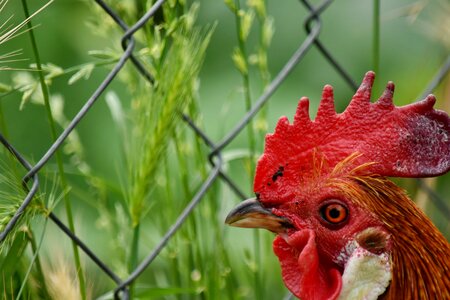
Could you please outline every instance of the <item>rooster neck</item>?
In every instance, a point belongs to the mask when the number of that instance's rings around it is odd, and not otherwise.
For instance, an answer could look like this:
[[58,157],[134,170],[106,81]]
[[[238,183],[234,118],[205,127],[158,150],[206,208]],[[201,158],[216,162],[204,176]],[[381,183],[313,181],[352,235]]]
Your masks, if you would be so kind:
[[392,264],[392,280],[388,291],[379,299],[450,299],[450,245],[446,239],[418,207],[408,197],[404,191],[385,178],[379,177],[354,177],[353,179],[360,189],[351,189],[359,194],[352,198],[372,213],[383,223],[385,228],[391,234],[391,244],[390,249]]
[[400,299],[450,299],[450,246],[446,239],[414,204],[413,208],[418,217],[417,222],[411,223],[407,226],[404,224],[398,224],[393,230],[397,231],[393,234],[392,263],[392,270],[393,276],[390,288],[385,298],[389,300]]

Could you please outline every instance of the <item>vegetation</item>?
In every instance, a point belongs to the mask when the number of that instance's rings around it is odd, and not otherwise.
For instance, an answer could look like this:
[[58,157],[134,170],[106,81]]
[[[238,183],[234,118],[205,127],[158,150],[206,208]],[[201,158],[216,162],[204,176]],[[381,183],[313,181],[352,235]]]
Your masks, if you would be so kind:
[[[305,37],[302,23],[307,15],[306,9],[297,2],[281,4],[264,0],[189,1],[169,0],[134,36],[136,44],[134,54],[154,78],[149,81],[129,62],[40,173],[40,190],[13,231],[0,246],[0,289],[4,299],[112,299],[115,284],[47,218],[51,212],[58,216],[121,278],[126,278],[152,250],[197,192],[211,171],[208,156],[211,150],[183,121],[181,114],[186,114],[215,142],[220,140],[250,108]],[[2,0],[0,20],[4,20],[0,34],[0,131],[32,164],[38,161],[124,53],[120,42],[124,31],[93,1],[54,1],[38,14],[32,15],[47,2],[25,0],[13,2]],[[277,299],[288,293],[281,282],[279,266],[271,250],[272,233],[226,228],[223,222],[227,211],[241,199],[223,181],[218,180],[160,254],[131,287],[134,299]],[[334,2],[322,17],[321,41],[354,78],[361,78],[366,70],[378,69],[377,87],[373,98],[378,96],[388,79],[396,82],[396,104],[405,104],[417,98],[445,60],[450,48],[445,33],[446,2],[422,0],[406,7],[400,0],[371,6],[358,1]],[[222,153],[225,171],[246,195],[252,196],[252,179],[257,159],[263,148],[265,134],[272,131],[278,116],[285,115],[292,118],[298,99],[305,94],[311,98],[311,113],[315,112],[323,84],[331,83],[335,88],[338,110],[345,107],[353,91],[313,47],[291,75],[240,135]],[[2,147],[0,151],[0,229],[4,228],[26,195],[21,180],[27,171]],[[151,6],[153,1],[135,0],[108,0],[109,4],[129,26],[136,23]],[[414,180],[403,180],[400,185],[407,188],[443,232],[450,238],[450,222],[418,188]],[[441,108],[449,108],[448,77],[434,90]],[[448,193],[449,175],[427,182],[441,195]],[[374,8],[379,22],[370,22]]]

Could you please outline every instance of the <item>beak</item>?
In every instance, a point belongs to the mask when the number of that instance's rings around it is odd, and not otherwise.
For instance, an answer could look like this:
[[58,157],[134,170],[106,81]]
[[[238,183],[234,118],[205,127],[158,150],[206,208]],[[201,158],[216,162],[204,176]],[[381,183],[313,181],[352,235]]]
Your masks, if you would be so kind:
[[284,232],[288,229],[293,227],[290,221],[283,217],[277,216],[267,209],[263,207],[258,199],[252,198],[242,202],[229,213],[225,221],[225,223],[231,226],[249,228],[263,228],[276,233],[280,233]]

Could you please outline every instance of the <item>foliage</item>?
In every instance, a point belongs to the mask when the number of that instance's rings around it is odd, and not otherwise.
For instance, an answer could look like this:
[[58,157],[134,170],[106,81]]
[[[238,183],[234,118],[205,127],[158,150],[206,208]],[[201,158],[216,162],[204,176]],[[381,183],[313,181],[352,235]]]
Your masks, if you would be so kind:
[[[66,214],[67,219],[73,218],[77,235],[116,273],[123,278],[130,274],[160,240],[195,194],[210,172],[209,150],[179,117],[185,112],[210,136],[219,139],[237,118],[247,111],[270,82],[272,72],[277,71],[301,38],[291,38],[292,30],[304,16],[284,17],[289,8],[269,7],[266,0],[227,0],[223,2],[169,0],[144,27],[134,35],[136,46],[134,53],[153,77],[153,83],[146,80],[129,62],[87,116],[68,137],[58,159],[51,161],[39,174],[50,187],[46,193],[43,188],[21,218],[21,222],[0,249],[0,269],[3,280],[0,284],[5,300],[22,296],[35,299],[60,298],[70,292],[73,299],[91,298],[110,299],[115,285],[100,272],[93,262],[82,255],[80,263],[70,255],[65,254],[70,247],[68,238],[42,224],[51,210],[60,217],[69,204],[74,210]],[[42,156],[53,139],[48,133],[49,123],[59,134],[124,51],[119,43],[124,31],[92,1],[73,4],[53,3],[36,22],[43,24],[27,30],[35,33],[42,63],[36,63],[36,54],[30,53],[29,37],[23,32],[5,58],[31,58],[26,61],[11,61],[0,85],[0,130],[32,161]],[[265,232],[252,233],[223,227],[224,216],[231,206],[239,200],[226,185],[215,184],[163,251],[131,288],[134,299],[277,299],[286,293],[279,276],[279,267],[271,251],[272,234]],[[336,93],[346,89],[329,67],[323,67],[324,58],[311,55],[287,84],[295,88],[277,92],[270,108],[266,106],[235,141],[223,151],[224,169],[249,196],[257,155],[262,151],[265,133],[270,131],[280,114],[290,114],[300,96],[319,91],[323,84],[337,82]],[[0,172],[0,226],[4,226],[25,195],[21,185],[22,170],[3,149],[1,155],[5,163]],[[334,19],[323,16],[324,20],[332,23],[324,33],[324,39],[355,75],[366,70],[372,58],[362,55],[371,49],[363,45],[357,51],[344,43],[331,43],[326,37],[349,24],[350,20],[342,20],[333,28]],[[137,0],[109,0],[109,4],[129,26],[140,19],[155,1]],[[412,99],[431,77],[439,64],[437,58],[424,66],[412,85],[418,90],[398,91],[399,98]],[[399,74],[399,69],[382,63],[394,59],[408,71],[405,54],[397,52],[387,55],[382,32],[380,72]],[[442,228],[448,228],[448,221],[423,201]],[[445,178],[435,185],[440,192],[446,191]],[[366,28],[361,28],[353,38],[369,35]],[[216,15],[208,6],[220,7],[220,15]],[[69,43],[76,53],[66,54]],[[61,22],[51,28],[52,17]],[[47,106],[50,110],[43,119],[42,113]],[[13,8],[22,9],[18,4],[9,3]],[[409,182],[411,193],[417,188]],[[412,78],[401,72],[400,78]],[[76,19],[76,29],[69,24]],[[409,42],[418,41],[414,34]],[[58,28],[62,35],[55,39]],[[435,24],[428,26],[437,32]]]

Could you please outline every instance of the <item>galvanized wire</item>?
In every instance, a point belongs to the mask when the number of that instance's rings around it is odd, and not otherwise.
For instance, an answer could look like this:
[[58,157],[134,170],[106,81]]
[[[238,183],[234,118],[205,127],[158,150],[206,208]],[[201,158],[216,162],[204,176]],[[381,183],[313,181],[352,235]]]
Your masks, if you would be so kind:
[[[222,152],[250,122],[276,91],[312,47],[316,47],[319,51],[350,87],[356,90],[357,85],[342,64],[338,63],[324,44],[319,39],[320,32],[322,27],[320,16],[331,4],[333,0],[325,0],[315,8],[306,0],[299,0],[309,13],[305,20],[304,28],[307,32],[307,36],[266,89],[240,121],[219,141],[215,143],[196,125],[189,116],[182,114],[181,117],[186,123],[204,142],[210,148],[209,159],[212,167],[207,177],[195,195],[154,248],[133,271],[127,278],[121,278],[111,270],[105,262],[99,257],[53,213],[49,213],[49,218],[109,277],[113,280],[116,285],[114,292],[115,299],[129,299],[129,287],[149,266],[160,253],[200,202],[213,183],[219,179],[230,187],[233,192],[240,198],[246,198],[248,195],[241,191],[237,184],[222,170],[223,165]],[[94,0],[117,24],[124,32],[121,42],[124,51],[119,60],[102,82],[81,108],[69,124],[35,165],[31,165],[0,133],[0,142],[28,172],[21,181],[27,194],[19,208],[0,234],[0,243],[2,243],[15,226],[38,190],[39,186],[38,173],[48,162],[69,135],[86,115],[101,95],[122,69],[125,63],[129,60],[133,63],[137,70],[151,85],[154,81],[153,76],[133,54],[135,43],[132,36],[145,25],[164,4],[165,0],[158,0],[143,16],[140,20],[131,26],[127,25],[110,6],[101,0]],[[419,185],[429,196],[440,210],[450,216],[450,210],[440,195],[426,185],[423,181],[419,180]],[[450,70],[450,55],[425,90],[422,97],[433,91]],[[31,189],[26,184],[32,179]],[[287,294],[285,299],[291,299],[292,295]]]
[[417,100],[418,101],[425,99],[426,96],[433,92],[433,91],[441,82],[449,72],[450,70],[450,56],[449,54],[446,60],[433,78],[425,89],[424,91],[421,95]]

